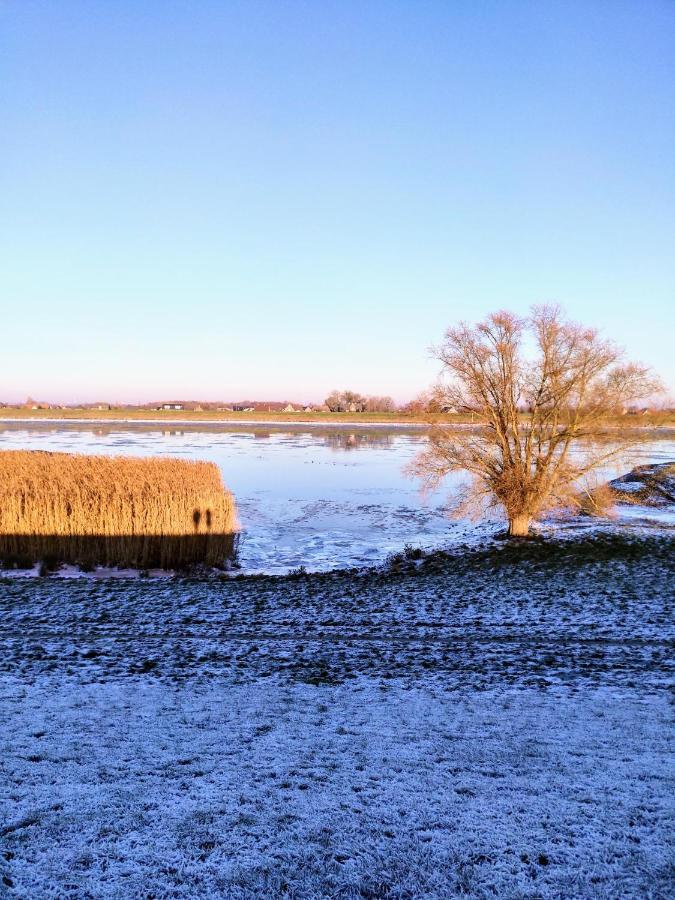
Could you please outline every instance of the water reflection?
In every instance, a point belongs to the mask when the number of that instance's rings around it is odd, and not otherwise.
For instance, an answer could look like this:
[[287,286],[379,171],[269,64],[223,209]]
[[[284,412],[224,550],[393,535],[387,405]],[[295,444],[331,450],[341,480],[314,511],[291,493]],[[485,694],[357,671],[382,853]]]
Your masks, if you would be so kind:
[[39,423],[17,421],[0,423],[0,440],[18,435],[25,435],[28,440],[39,440],[49,435],[60,437],[67,433],[85,438],[89,435],[104,439],[122,435],[142,435],[168,438],[195,435],[211,435],[216,439],[224,436],[245,438],[250,436],[255,440],[269,440],[273,438],[293,442],[300,440],[320,441],[333,450],[349,451],[360,448],[391,447],[396,436],[423,437],[427,428],[416,426],[398,427],[394,430],[380,427],[359,426],[358,430],[346,429],[342,426],[335,427],[308,426],[304,423],[294,426],[288,425],[270,426],[209,424],[205,425],[183,425],[179,428],[168,428],[163,423],[146,425],[132,422],[113,422],[104,424],[83,422]]
[[372,432],[368,431],[358,432],[329,431],[318,434],[327,446],[336,451],[342,450],[347,451],[358,449],[377,448],[384,448],[391,447],[395,436],[390,432]]

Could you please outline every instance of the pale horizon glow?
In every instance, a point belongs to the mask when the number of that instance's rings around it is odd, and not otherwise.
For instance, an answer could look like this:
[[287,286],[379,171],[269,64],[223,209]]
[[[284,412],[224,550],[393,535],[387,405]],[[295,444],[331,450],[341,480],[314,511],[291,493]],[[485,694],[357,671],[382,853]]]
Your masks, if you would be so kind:
[[558,302],[572,318],[597,328],[662,377],[669,394],[675,393],[675,252],[675,3],[566,0],[473,3],[383,2],[172,2],[92,4],[38,1],[0,3],[0,187],[3,213],[0,219],[0,401],[105,402],[282,400],[319,403],[334,388],[408,400],[433,383],[440,368],[429,352],[448,326],[504,307],[524,315],[533,303]]

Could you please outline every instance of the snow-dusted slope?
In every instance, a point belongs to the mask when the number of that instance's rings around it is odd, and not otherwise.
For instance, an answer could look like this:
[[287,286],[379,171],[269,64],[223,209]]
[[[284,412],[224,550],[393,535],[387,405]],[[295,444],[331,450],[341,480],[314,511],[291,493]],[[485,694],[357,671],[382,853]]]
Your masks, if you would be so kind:
[[621,503],[636,503],[647,506],[668,506],[675,507],[675,462],[638,466],[625,475],[609,482],[616,500]]

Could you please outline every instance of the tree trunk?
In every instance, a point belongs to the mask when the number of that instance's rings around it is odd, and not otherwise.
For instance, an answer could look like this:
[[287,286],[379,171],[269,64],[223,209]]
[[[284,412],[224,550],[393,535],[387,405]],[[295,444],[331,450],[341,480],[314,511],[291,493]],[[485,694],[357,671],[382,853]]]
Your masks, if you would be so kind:
[[528,515],[518,515],[509,519],[509,523],[508,534],[511,536],[523,537],[529,535],[529,528],[531,520]]

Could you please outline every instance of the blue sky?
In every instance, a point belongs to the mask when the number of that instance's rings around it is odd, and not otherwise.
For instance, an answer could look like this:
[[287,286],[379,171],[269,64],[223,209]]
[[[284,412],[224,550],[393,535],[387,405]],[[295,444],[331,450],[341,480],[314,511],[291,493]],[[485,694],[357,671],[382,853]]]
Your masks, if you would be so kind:
[[675,387],[675,2],[602,0],[342,2],[224,2],[41,2],[0,0],[0,399],[135,400],[175,397],[319,400],[335,386],[408,399],[434,379],[438,368],[427,352],[449,324],[505,307],[522,313],[534,302],[557,301],[574,317],[601,328]]

